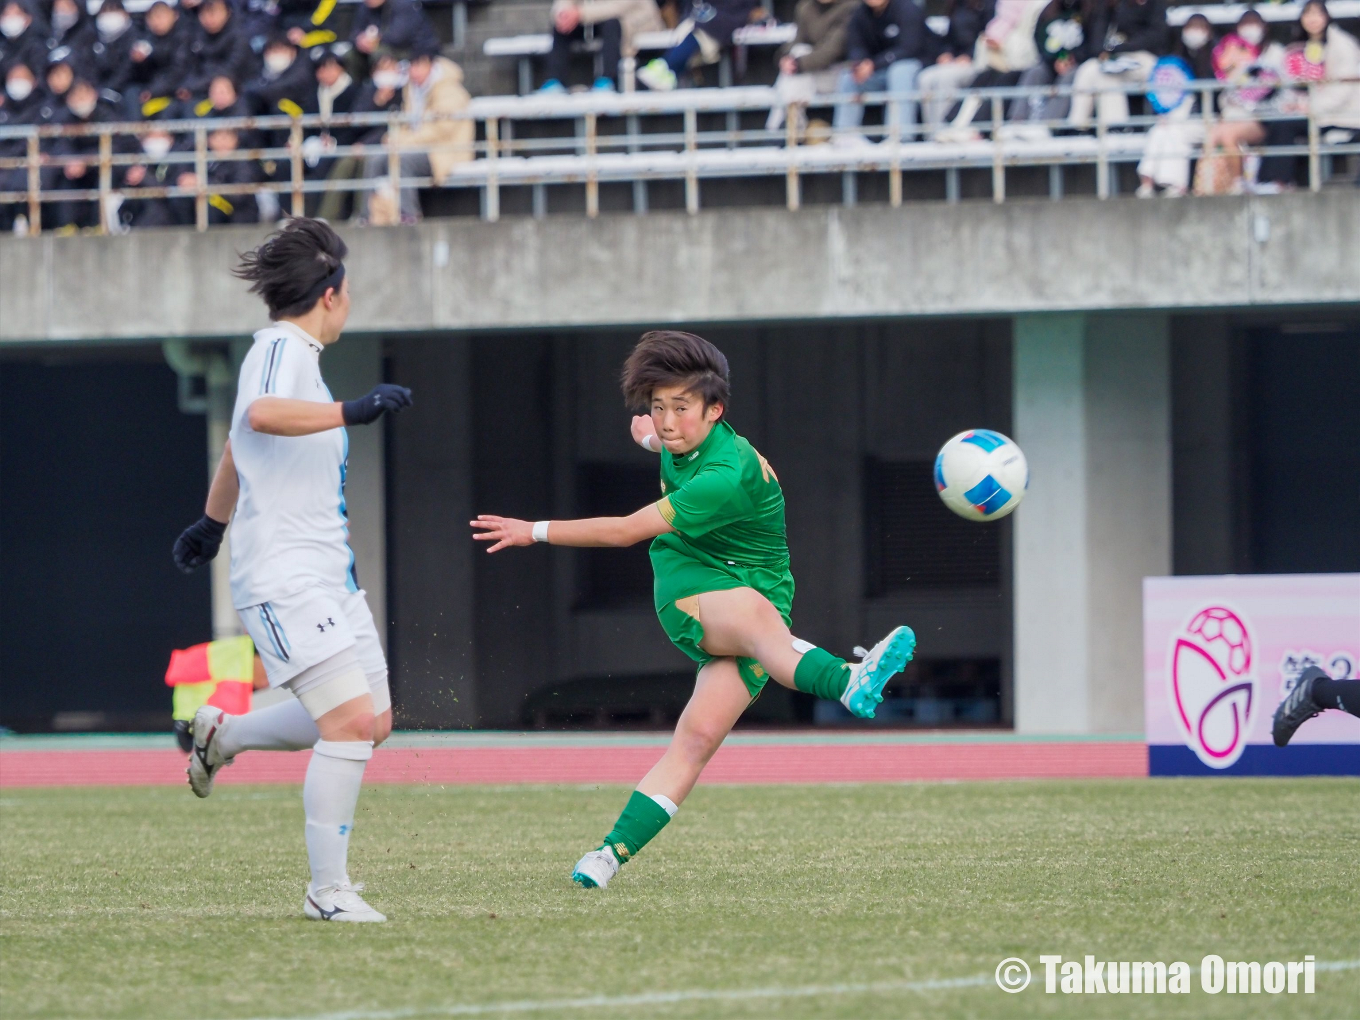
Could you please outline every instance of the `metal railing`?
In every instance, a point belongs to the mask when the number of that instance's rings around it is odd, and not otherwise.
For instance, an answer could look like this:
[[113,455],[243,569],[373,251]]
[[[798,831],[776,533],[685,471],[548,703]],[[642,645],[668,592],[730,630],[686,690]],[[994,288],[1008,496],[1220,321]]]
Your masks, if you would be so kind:
[[[441,186],[481,189],[481,216],[499,220],[501,188],[525,185],[534,189],[534,214],[542,213],[541,190],[551,184],[584,183],[586,216],[598,216],[601,182],[633,182],[635,211],[646,212],[646,181],[662,179],[684,180],[687,211],[699,211],[701,178],[783,177],[787,208],[799,209],[803,176],[841,173],[853,204],[853,174],[887,172],[890,205],[901,205],[903,173],[943,170],[954,178],[947,197],[957,201],[959,169],[990,168],[993,201],[1005,202],[1008,168],[1047,165],[1060,183],[1051,196],[1060,197],[1063,166],[1095,166],[1097,197],[1109,198],[1117,166],[1141,159],[1145,130],[1161,118],[1144,115],[1109,125],[1098,100],[1091,133],[1039,141],[1010,138],[1004,116],[1007,100],[1072,96],[1071,86],[961,90],[950,93],[951,98],[976,97],[991,117],[975,127],[978,140],[951,143],[927,140],[919,123],[899,128],[903,103],[928,98],[921,93],[818,96],[813,107],[828,107],[845,98],[883,109],[883,124],[854,131],[880,143],[848,146],[808,144],[796,128],[802,108],[789,107],[782,131],[740,126],[741,114],[769,110],[778,99],[774,88],[697,89],[668,93],[590,94],[555,97],[490,97],[473,100],[465,111],[437,119],[475,122],[479,135],[459,148],[460,161]],[[44,203],[98,202],[100,233],[117,228],[110,215],[117,199],[193,199],[197,230],[206,230],[213,198],[267,194],[288,199],[290,213],[303,214],[307,195],[340,191],[359,192],[380,187],[432,187],[432,178],[401,176],[402,154],[449,150],[449,145],[415,146],[400,141],[400,130],[414,123],[399,112],[324,116],[314,115],[0,128],[0,141],[23,139],[25,156],[0,158],[0,170],[25,169],[26,189],[0,192],[0,204],[25,205],[31,234],[40,232]],[[385,177],[334,180],[307,176],[304,136],[349,128],[385,128],[385,140],[377,145],[333,145],[324,158],[385,155]],[[1257,121],[1307,119],[1307,143],[1250,150],[1255,155],[1308,156],[1308,188],[1319,191],[1332,158],[1360,153],[1358,143],[1329,144],[1308,102],[1306,110],[1250,114]],[[271,161],[287,171],[277,179],[237,184],[212,184],[207,177],[210,162]],[[115,175],[134,165],[181,167],[195,175],[192,185],[114,187]],[[211,153],[208,136],[218,129],[279,133],[283,144]],[[156,131],[193,141],[159,158],[115,150],[115,137],[138,138]],[[72,162],[96,166],[98,186],[81,189],[51,187],[51,173]],[[1198,93],[1206,132],[1218,120],[1209,97],[1238,86],[1206,81],[1186,84],[1184,91]],[[571,122],[571,135],[515,138],[516,123]],[[55,140],[97,137],[97,155],[50,152]],[[662,120],[655,130],[642,131],[642,118],[679,118],[679,130]],[[1025,121],[1029,125],[1067,131],[1066,121]],[[700,129],[700,116],[724,118],[723,126]],[[1146,94],[1147,84],[1104,90]]]

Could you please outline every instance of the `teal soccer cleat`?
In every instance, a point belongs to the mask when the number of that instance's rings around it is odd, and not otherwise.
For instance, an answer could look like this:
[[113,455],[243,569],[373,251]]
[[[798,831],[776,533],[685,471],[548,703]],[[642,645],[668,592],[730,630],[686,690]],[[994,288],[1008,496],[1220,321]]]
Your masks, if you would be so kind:
[[882,691],[890,679],[901,671],[913,656],[916,644],[914,632],[908,626],[898,626],[867,652],[856,649],[862,656],[861,662],[851,665],[852,676],[840,701],[854,716],[873,719],[877,705],[883,701]]

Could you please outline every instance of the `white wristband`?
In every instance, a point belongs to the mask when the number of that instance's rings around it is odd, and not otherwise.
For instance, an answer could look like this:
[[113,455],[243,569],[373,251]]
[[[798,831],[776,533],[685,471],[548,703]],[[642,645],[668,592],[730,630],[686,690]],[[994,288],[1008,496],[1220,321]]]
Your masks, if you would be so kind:
[[544,520],[534,523],[532,531],[532,537],[535,542],[548,542],[548,537],[549,521]]
[[653,444],[654,434],[649,434],[645,436],[640,445],[650,452],[660,452]]

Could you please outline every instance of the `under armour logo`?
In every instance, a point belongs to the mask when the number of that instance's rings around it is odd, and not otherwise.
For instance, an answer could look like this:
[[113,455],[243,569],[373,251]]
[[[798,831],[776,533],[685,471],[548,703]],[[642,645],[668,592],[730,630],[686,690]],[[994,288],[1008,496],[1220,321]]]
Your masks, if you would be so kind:
[[325,623],[319,623],[316,625],[319,631],[324,634],[328,626],[333,628],[335,625],[333,619],[328,617]]

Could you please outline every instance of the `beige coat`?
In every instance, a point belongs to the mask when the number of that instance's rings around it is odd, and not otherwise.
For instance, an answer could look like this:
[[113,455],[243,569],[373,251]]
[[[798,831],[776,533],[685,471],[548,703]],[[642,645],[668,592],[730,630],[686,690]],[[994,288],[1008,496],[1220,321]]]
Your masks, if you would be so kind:
[[[435,69],[430,73],[438,75],[425,102],[426,119],[416,127],[403,126],[398,130],[397,143],[399,148],[427,148],[433,178],[436,184],[442,185],[457,163],[474,159],[475,123],[469,119],[428,119],[428,115],[455,113],[465,110],[471,99],[463,84],[463,72],[457,64],[442,56],[434,60]],[[403,91],[403,112],[410,115],[413,110],[413,84],[408,84]]]
[[555,22],[558,11],[567,6],[578,8],[582,24],[596,24],[600,22],[615,19],[620,20],[622,31],[621,49],[624,56],[636,56],[637,50],[633,39],[637,34],[666,30],[656,0],[553,0],[552,15]]
[[1324,56],[1325,82],[1314,87],[1312,112],[1321,126],[1360,129],[1360,83],[1353,80],[1360,77],[1360,44],[1356,38],[1335,25],[1330,25],[1327,30]]

